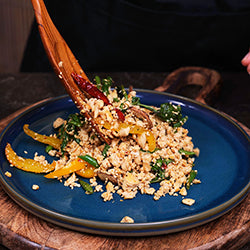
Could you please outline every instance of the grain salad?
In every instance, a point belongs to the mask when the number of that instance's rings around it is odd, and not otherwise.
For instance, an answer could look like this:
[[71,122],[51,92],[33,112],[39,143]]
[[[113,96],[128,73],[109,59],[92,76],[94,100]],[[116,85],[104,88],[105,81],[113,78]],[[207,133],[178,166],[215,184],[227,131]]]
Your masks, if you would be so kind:
[[46,152],[56,158],[51,164],[46,161],[46,156],[35,154],[33,162],[26,162],[27,159],[17,156],[8,143],[6,147],[6,156],[11,164],[23,170],[38,173],[46,173],[45,177],[57,179],[65,185],[71,188],[83,187],[87,195],[97,191],[105,202],[113,199],[116,192],[123,199],[134,199],[138,193],[151,195],[155,201],[166,195],[174,196],[178,195],[186,196],[190,187],[194,183],[199,184],[200,180],[196,179],[197,171],[193,169],[195,159],[199,154],[199,149],[195,148],[187,129],[183,127],[187,119],[181,112],[181,107],[172,103],[165,103],[158,107],[149,106],[141,103],[140,98],[136,96],[136,92],[131,88],[127,92],[122,86],[111,89],[112,78],[102,79],[95,77],[95,84],[105,95],[108,102],[101,98],[91,97],[86,101],[85,108],[87,112],[91,113],[99,130],[110,143],[104,142],[91,127],[91,122],[80,113],[71,114],[66,120],[59,116],[53,123],[55,133],[47,136],[38,134],[29,129],[28,125],[24,125],[24,132],[36,140],[47,144]]

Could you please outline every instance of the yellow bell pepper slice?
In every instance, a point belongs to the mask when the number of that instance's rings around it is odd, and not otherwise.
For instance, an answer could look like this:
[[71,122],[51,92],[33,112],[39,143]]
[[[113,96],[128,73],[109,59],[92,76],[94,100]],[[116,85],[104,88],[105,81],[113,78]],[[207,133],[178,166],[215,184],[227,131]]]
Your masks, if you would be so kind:
[[148,143],[149,148],[147,149],[151,152],[153,152],[155,150],[156,146],[156,140],[152,132],[151,131],[147,131],[146,134],[146,139]]
[[146,133],[146,139],[148,143],[149,149],[147,149],[151,152],[153,152],[155,150],[156,146],[156,140],[152,132],[137,125],[134,125],[125,123],[121,123],[118,128],[118,130],[124,128],[130,127],[130,129],[129,133],[132,134],[141,134]]
[[128,133],[133,134],[141,134],[147,131],[148,130],[146,130],[143,128],[137,125],[131,125],[130,128],[130,132]]
[[50,145],[54,148],[59,150],[61,145],[61,140],[57,138],[44,135],[39,134],[29,129],[29,125],[27,124],[26,123],[23,127],[24,132],[29,136],[33,138],[33,139],[42,143]]
[[83,169],[76,171],[76,174],[81,176],[82,177],[87,178],[91,178],[95,176],[97,174],[93,171],[96,169],[95,167],[91,165],[86,162],[86,163]]
[[10,164],[11,164],[17,168],[22,170],[24,171],[38,173],[47,173],[55,169],[55,163],[54,161],[52,164],[47,164],[45,165],[39,162],[32,159],[23,158],[17,155],[8,142],[5,148],[5,153],[6,157]]
[[[130,127],[130,129],[129,133],[132,134],[141,134],[146,133],[146,139],[148,143],[149,149],[147,149],[151,152],[153,152],[155,150],[156,146],[156,140],[152,132],[144,128],[137,125],[130,124],[126,123],[120,123],[117,129],[116,130],[118,131],[122,129]],[[104,122],[103,126],[107,129],[111,129],[112,130],[111,124],[107,122]]]
[[50,173],[44,176],[47,178],[56,178],[76,172],[82,169],[88,169],[88,163],[85,161],[79,158],[76,159],[70,162],[63,167]]

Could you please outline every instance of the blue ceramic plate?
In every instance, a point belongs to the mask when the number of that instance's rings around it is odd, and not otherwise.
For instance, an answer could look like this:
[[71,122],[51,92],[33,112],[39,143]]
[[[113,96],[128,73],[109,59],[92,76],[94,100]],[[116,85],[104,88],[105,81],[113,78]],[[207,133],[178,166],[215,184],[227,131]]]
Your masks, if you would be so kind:
[[[136,90],[143,103],[159,106],[163,102],[171,102],[182,106],[183,114],[189,117],[185,127],[190,130],[188,135],[192,136],[194,145],[200,149],[200,156],[196,159],[194,169],[198,169],[198,177],[203,182],[198,185],[193,185],[189,190],[187,198],[193,198],[197,202],[192,206],[188,206],[181,203],[182,198],[180,195],[176,197],[168,195],[155,202],[152,196],[137,194],[135,199],[122,201],[118,195],[114,195],[114,200],[107,202],[103,202],[98,192],[87,196],[81,188],[76,188],[72,190],[56,180],[45,179],[41,174],[28,173],[9,166],[4,154],[4,149],[7,142],[11,143],[17,154],[31,159],[35,152],[45,155],[45,146],[33,140],[24,134],[21,127],[26,123],[30,124],[30,128],[40,133],[49,134],[53,131],[52,126],[53,121],[58,117],[66,118],[70,113],[78,111],[68,96],[64,96],[47,101],[32,108],[23,113],[10,123],[1,134],[0,141],[0,180],[5,191],[12,199],[25,209],[43,219],[64,227],[84,232],[108,235],[130,236],[151,235],[156,235],[180,231],[200,225],[219,217],[240,203],[249,191],[250,163],[250,141],[248,135],[235,123],[228,117],[209,107],[191,100],[173,95],[143,90]],[[120,220],[126,215],[134,218],[135,224],[121,224]],[[36,191],[32,190],[33,183],[39,185],[40,189]],[[11,179],[4,175],[7,170],[12,173]],[[47,157],[50,162],[52,158]]]

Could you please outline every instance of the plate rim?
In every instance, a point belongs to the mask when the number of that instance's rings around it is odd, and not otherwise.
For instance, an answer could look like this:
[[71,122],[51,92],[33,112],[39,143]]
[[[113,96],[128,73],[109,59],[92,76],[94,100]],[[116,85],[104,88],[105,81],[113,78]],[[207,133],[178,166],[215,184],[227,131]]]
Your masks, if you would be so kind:
[[[27,199],[17,192],[10,186],[6,182],[0,173],[0,182],[4,190],[11,198],[13,200],[26,210],[39,217],[54,224],[78,231],[104,235],[125,236],[159,235],[174,232],[181,231],[204,224],[221,216],[229,211],[239,204],[248,194],[250,187],[250,182],[229,200],[217,206],[203,212],[189,216],[186,216],[182,218],[153,222],[148,222],[128,224],[124,223],[96,221],[78,218],[58,213],[42,207]],[[151,90],[143,89],[135,89],[136,92],[142,92],[160,95],[164,95],[200,106],[224,118],[237,128],[246,138],[250,143],[250,137],[242,127],[233,120],[226,114],[219,111],[207,105],[191,99],[173,94]],[[46,104],[54,102],[58,100],[65,99],[71,100],[67,94],[45,100],[31,107],[24,111],[12,120],[3,130],[0,135],[0,144],[3,137],[10,127],[14,125],[16,121],[20,119],[28,113]]]

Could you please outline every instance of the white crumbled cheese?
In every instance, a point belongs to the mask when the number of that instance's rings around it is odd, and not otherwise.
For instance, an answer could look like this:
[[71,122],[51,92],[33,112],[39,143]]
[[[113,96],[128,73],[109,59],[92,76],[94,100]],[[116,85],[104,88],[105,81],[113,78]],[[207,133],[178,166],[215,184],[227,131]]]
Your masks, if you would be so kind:
[[182,199],[182,203],[186,205],[192,206],[195,202],[195,200],[190,198],[184,198],[186,199]]
[[10,172],[6,171],[5,174],[6,176],[10,178],[11,176],[12,178],[12,174]]
[[120,222],[121,223],[134,223],[134,221],[131,217],[127,216],[125,216],[125,218],[124,216]]
[[39,186],[35,184],[33,184],[32,187],[33,190],[38,190],[39,188]]

